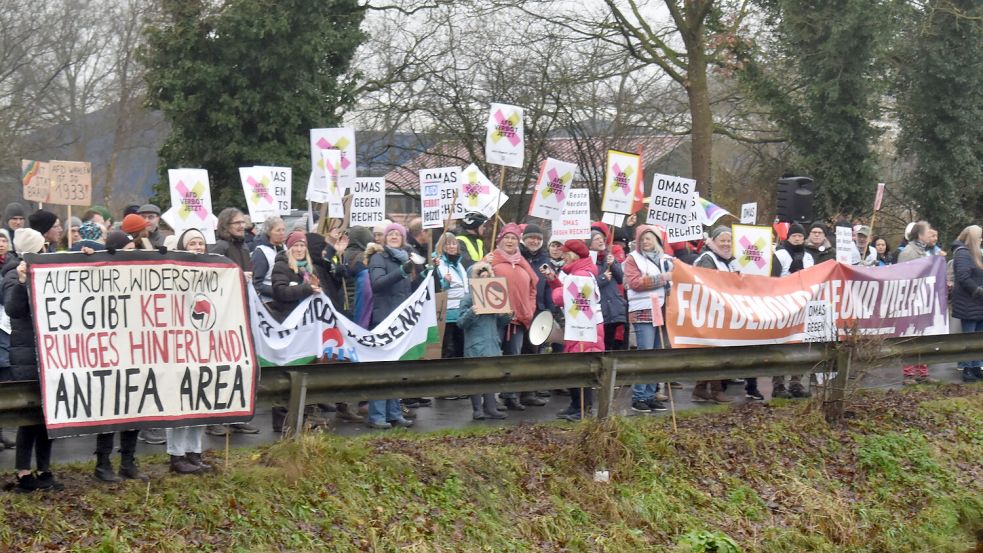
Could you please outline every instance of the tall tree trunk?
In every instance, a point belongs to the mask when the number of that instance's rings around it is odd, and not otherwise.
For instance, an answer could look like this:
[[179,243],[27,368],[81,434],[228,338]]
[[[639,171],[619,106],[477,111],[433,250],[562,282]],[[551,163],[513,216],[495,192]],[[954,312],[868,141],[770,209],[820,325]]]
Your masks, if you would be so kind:
[[702,43],[696,43],[688,49],[689,58],[686,87],[691,117],[691,136],[692,146],[691,155],[692,173],[701,196],[708,199],[712,197],[712,143],[714,124],[709,95],[707,75],[707,63]]

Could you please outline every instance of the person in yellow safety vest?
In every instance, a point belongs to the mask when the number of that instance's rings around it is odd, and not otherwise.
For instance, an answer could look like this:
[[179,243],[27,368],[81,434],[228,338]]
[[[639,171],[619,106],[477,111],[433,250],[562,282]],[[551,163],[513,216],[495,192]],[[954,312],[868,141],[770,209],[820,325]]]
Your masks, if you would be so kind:
[[483,259],[487,253],[481,236],[485,233],[488,218],[484,215],[478,212],[469,212],[464,215],[461,221],[463,232],[457,234],[457,239],[463,247],[461,253],[461,257],[460,262],[465,269],[469,268],[472,264]]

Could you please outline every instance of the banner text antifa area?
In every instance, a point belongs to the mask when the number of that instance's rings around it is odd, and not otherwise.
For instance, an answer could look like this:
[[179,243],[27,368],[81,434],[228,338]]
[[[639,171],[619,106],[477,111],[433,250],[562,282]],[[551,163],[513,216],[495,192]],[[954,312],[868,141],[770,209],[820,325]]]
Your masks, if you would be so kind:
[[129,251],[113,253],[28,255],[29,285],[36,333],[44,415],[50,433],[55,437],[142,427],[161,427],[249,420],[253,414],[257,373],[240,269],[223,257],[175,252],[166,253]]

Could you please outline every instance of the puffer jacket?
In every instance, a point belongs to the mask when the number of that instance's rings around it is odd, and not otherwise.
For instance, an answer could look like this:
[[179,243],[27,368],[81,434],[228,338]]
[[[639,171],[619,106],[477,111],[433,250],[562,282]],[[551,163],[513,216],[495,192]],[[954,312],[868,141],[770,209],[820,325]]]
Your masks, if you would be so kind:
[[36,341],[30,302],[26,284],[22,284],[18,281],[17,268],[21,260],[17,255],[11,255],[2,269],[3,279],[0,285],[4,300],[4,308],[10,319],[11,328],[10,343],[10,373],[8,377],[13,380],[39,380]]
[[983,269],[977,266],[965,244],[957,240],[952,243],[954,283],[952,290],[952,314],[955,318],[967,320],[983,320]]

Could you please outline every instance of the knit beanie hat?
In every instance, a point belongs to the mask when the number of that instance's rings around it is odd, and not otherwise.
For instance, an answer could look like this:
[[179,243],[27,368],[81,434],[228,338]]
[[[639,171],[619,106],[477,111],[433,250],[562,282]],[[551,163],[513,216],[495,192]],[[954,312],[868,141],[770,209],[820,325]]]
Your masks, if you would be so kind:
[[100,214],[105,221],[108,221],[113,218],[111,213],[107,207],[99,205],[91,206],[91,210],[96,212]]
[[130,243],[134,241],[133,237],[123,231],[115,230],[108,233],[105,243],[107,250],[122,250]]
[[31,228],[21,228],[15,230],[14,243],[14,249],[20,253],[39,253],[43,250],[45,243],[43,235],[38,231]]
[[725,233],[730,234],[732,233],[731,228],[723,225],[719,225],[712,230],[710,234],[710,239],[713,240]]
[[82,222],[80,218],[75,216],[72,216],[69,220],[69,228],[80,228],[82,224]]
[[12,202],[6,206],[4,213],[4,218],[2,223],[5,224],[12,218],[17,217],[25,218],[25,209],[20,203],[16,202]]
[[288,236],[286,242],[287,250],[299,242],[303,242],[306,246],[307,242],[306,233],[299,231],[292,231]]
[[204,234],[199,230],[194,228],[190,228],[182,232],[175,244],[175,249],[186,251],[188,242],[189,242],[194,238],[200,238],[204,243],[205,241]]
[[567,241],[563,244],[562,251],[567,252],[572,252],[578,255],[582,259],[590,256],[589,249],[583,240],[572,239]]
[[130,214],[125,216],[121,225],[121,230],[128,234],[135,235],[146,229],[147,223],[142,216],[135,214]]
[[103,230],[101,226],[92,221],[87,221],[79,227],[80,236],[84,240],[96,241],[101,239]]
[[511,234],[515,235],[518,240],[522,235],[522,231],[518,224],[514,223],[508,223],[501,229],[498,235],[497,240],[501,240],[506,234]]
[[538,237],[543,240],[544,236],[542,229],[537,225],[533,223],[528,223],[523,231],[522,238],[530,237]]
[[799,234],[805,236],[805,231],[802,225],[797,223],[790,224],[788,229],[787,236],[790,237],[794,234]]
[[30,215],[28,219],[30,228],[38,232],[43,235],[49,231],[57,223],[58,219],[57,215],[47,210],[41,209]]
[[406,228],[402,225],[398,223],[390,223],[385,229],[383,235],[383,240],[385,240],[385,237],[389,235],[389,233],[395,230],[399,232],[404,242],[406,241],[407,233]]
[[813,229],[820,229],[825,235],[829,234],[827,226],[821,221],[816,221],[811,224],[809,228],[809,232],[811,233]]

